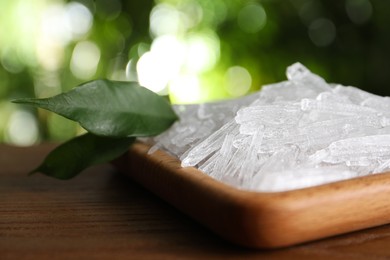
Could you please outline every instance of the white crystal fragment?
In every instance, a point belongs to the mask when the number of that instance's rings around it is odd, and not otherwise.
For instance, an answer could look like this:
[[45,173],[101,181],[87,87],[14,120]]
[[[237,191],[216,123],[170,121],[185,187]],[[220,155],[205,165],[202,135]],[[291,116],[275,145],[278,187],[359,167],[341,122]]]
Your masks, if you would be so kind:
[[369,136],[350,138],[339,140],[331,143],[325,150],[321,150],[312,156],[312,159],[318,160],[320,157],[322,162],[334,164],[341,163],[345,163],[346,165],[363,166],[375,165],[389,159],[390,157],[390,135],[376,135],[374,136]]
[[287,68],[287,81],[264,86],[260,92],[239,99],[196,105],[178,105],[173,107],[181,119],[167,131],[157,137],[142,140],[154,144],[150,151],[162,149],[181,159],[183,167],[193,166],[216,179],[239,188],[267,192],[282,191],[308,187],[390,170],[390,98],[375,95],[354,87],[329,84],[319,76],[312,73],[299,62]]
[[256,176],[253,180],[249,189],[252,190],[267,192],[276,192],[285,191],[321,185],[321,184],[350,179],[359,176],[356,172],[349,170],[342,169],[322,168],[311,168],[304,168],[290,169],[278,172],[274,172]]

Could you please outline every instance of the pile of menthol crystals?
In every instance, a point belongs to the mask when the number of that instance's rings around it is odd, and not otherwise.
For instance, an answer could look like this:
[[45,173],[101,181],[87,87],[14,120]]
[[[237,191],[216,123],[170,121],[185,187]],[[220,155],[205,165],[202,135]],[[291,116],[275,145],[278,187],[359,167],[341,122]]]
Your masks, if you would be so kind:
[[167,151],[181,159],[183,167],[193,166],[216,179],[241,189],[269,192],[274,191],[283,191],[317,185],[390,170],[390,98],[377,96],[353,87],[327,84],[323,79],[307,70],[302,64],[296,63],[287,69],[287,81],[265,86],[259,92],[243,98],[221,102],[196,105],[180,105],[173,107],[181,119],[172,128],[152,140],[154,145],[150,152],[158,148]]

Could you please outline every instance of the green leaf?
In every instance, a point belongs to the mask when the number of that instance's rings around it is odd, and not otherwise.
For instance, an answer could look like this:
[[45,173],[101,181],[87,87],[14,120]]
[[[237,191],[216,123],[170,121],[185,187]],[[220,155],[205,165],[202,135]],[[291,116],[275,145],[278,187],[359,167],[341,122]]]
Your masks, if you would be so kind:
[[41,165],[30,173],[40,172],[46,175],[59,179],[68,179],[72,178],[88,167],[97,164],[107,162],[116,158],[126,152],[135,139],[134,137],[114,138],[98,136],[88,133],[74,138],[69,141],[64,143],[53,150],[45,159]]
[[69,119],[76,121],[89,132],[101,136],[123,137],[130,136],[151,136],[159,134],[167,129],[178,119],[171,106],[166,99],[139,85],[133,82],[123,82],[104,80],[98,80],[86,83],[65,93],[49,98],[41,99],[27,98],[14,100],[13,102],[27,104],[46,109],[61,115]]

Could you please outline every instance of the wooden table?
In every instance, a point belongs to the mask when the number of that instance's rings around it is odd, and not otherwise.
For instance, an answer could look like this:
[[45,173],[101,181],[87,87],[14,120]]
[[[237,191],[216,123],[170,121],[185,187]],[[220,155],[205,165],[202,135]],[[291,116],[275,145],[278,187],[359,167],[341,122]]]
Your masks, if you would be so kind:
[[88,169],[81,175],[69,181],[59,181],[42,175],[26,176],[27,172],[37,166],[54,145],[46,144],[33,147],[23,148],[0,145],[0,259],[158,259],[324,259],[390,259],[390,225],[383,226],[288,248],[268,251],[242,248],[226,242],[127,178],[119,174],[109,165],[102,165]]

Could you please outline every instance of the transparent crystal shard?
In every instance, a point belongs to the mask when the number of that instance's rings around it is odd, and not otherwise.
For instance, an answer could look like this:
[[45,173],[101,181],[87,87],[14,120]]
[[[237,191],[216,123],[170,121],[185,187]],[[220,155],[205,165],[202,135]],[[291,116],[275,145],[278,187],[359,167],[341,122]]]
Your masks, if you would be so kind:
[[387,115],[390,115],[390,97],[381,97],[372,95],[368,97],[360,103],[363,106],[374,108],[379,111]]
[[289,80],[301,80],[309,76],[310,76],[311,72],[303,65],[300,63],[298,62],[291,65],[287,68],[286,75]]
[[238,130],[237,125],[234,120],[232,120],[223,126],[203,141],[197,145],[193,147],[180,157],[183,167],[192,166],[196,166],[200,162],[219,150],[223,143],[226,134],[230,133],[234,133],[235,130],[238,134]]
[[337,94],[332,91],[333,92],[323,92],[319,94],[316,98],[316,100],[328,102],[338,103],[349,104],[355,104],[346,96]]
[[275,152],[282,148],[283,146],[293,144],[300,144],[305,142],[307,138],[299,132],[295,125],[289,127],[279,126],[275,126],[267,127],[265,132],[262,146],[260,147],[260,151],[266,153]]
[[309,167],[307,168],[288,169],[279,172],[275,172],[269,173],[262,175],[257,175],[253,180],[250,187],[251,190],[254,190],[266,192],[276,192],[285,191],[304,188],[348,179],[354,178],[359,176],[358,173],[344,168],[317,168]]
[[299,106],[291,104],[278,104],[274,105],[250,106],[239,110],[235,119],[238,124],[240,124],[240,133],[245,134],[253,134],[266,125],[284,125],[284,126],[296,124],[299,120],[299,115],[301,112]]
[[261,88],[260,97],[260,101],[265,104],[268,104],[282,102],[280,103],[287,102],[299,101],[303,98],[315,98],[319,94],[325,91],[328,91],[321,88],[317,88],[310,85],[300,84],[297,82],[284,81],[279,83],[274,84],[266,85]]
[[259,157],[257,153],[262,142],[263,136],[263,132],[259,131],[247,139],[249,145],[245,146],[242,146],[235,150],[235,151],[226,167],[226,169],[221,177],[221,180],[225,180],[231,184],[235,183],[240,187],[246,187],[251,180],[256,171],[260,166],[263,162]]
[[287,70],[286,75],[289,80],[297,84],[302,85],[316,89],[319,91],[329,91],[330,89],[329,85],[325,82],[325,80],[317,75],[312,73],[304,66],[300,63],[295,63],[287,68]]
[[353,103],[359,105],[366,99],[371,97],[375,97],[376,95],[370,93],[355,87],[349,86],[343,86],[339,84],[334,87],[333,92],[337,95],[342,96],[347,98]]
[[335,141],[340,140],[351,137],[356,137],[360,136],[378,134],[379,130],[381,126],[379,118],[373,118],[362,116],[356,116],[352,117],[343,117],[334,119],[319,121],[321,120],[314,121],[300,126],[300,134],[304,136],[307,139],[302,142],[298,142],[298,144],[305,145],[307,148],[307,150],[313,151],[327,147],[331,143]]
[[233,143],[235,136],[234,134],[228,133],[225,137],[222,145],[221,148],[217,154],[218,156],[215,160],[215,164],[213,169],[211,173],[209,174],[212,175],[217,176],[225,172],[228,164],[232,156],[235,149],[234,148]]
[[375,109],[369,107],[365,107],[353,104],[347,103],[342,103],[334,102],[326,100],[314,100],[305,98],[301,100],[301,109],[304,111],[316,111],[321,112],[325,114],[331,114],[339,116],[347,116],[360,115],[364,114],[365,115],[370,115],[378,113]]
[[[238,175],[242,178],[247,177],[247,176],[251,178],[256,170],[256,166],[258,165],[258,157],[257,155],[263,141],[264,133],[264,129],[262,129],[252,135],[251,143],[247,149],[246,154],[244,161],[241,162],[241,167],[238,173]],[[236,163],[239,164],[239,162]]]
[[259,175],[286,170],[297,166],[301,161],[299,159],[301,155],[301,151],[298,145],[284,145],[283,147],[271,155],[267,160],[261,167],[257,173]]
[[367,166],[372,165],[376,167],[378,163],[385,161],[390,158],[390,135],[377,135],[373,136],[367,136],[351,138],[336,141],[330,144],[326,149],[317,152],[311,157],[315,161],[320,161],[333,164],[344,163],[349,166]]

